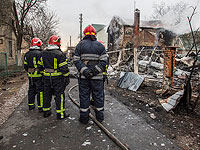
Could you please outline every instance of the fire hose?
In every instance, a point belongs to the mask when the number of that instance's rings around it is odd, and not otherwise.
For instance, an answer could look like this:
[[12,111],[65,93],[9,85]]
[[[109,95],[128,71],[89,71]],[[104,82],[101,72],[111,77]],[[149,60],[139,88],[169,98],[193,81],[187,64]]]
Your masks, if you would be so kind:
[[[104,124],[101,124],[90,112],[89,116],[96,124],[101,130],[103,130],[106,135],[115,143],[123,150],[130,150],[130,148],[129,148],[125,145],[116,137],[107,129],[102,125]],[[72,94],[70,94],[71,91],[79,85],[77,84],[73,86],[69,89],[68,94],[69,97],[74,104],[78,107],[80,107],[80,105],[72,96]]]

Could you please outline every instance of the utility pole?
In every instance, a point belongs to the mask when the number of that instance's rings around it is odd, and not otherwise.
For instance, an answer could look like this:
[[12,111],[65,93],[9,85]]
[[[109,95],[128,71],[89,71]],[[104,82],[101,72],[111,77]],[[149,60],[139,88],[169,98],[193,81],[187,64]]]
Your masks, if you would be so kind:
[[134,11],[134,31],[133,29],[134,36],[133,41],[134,39],[134,47],[133,45],[134,53],[134,73],[137,74],[138,74],[138,58],[137,49],[139,45],[139,32],[140,16],[140,10],[136,9]]
[[82,14],[81,12],[80,16],[79,20],[80,18],[80,42],[82,39],[82,25],[83,21]]
[[71,46],[71,35],[70,37],[70,48]]

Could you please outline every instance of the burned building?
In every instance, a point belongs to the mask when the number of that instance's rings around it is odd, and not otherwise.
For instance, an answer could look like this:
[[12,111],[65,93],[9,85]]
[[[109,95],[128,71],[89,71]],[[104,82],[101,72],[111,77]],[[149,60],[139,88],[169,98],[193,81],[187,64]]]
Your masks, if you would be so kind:
[[[114,16],[111,21],[107,30],[108,34],[108,50],[110,51],[114,51],[114,50],[131,48],[133,47],[134,39],[133,37],[135,36],[134,34],[135,30],[133,22],[133,20],[131,20],[123,19],[117,16]],[[158,47],[162,46],[163,42],[163,37],[162,32],[166,31],[166,30],[162,28],[162,24],[160,20],[140,21],[140,18],[135,16],[135,22],[138,22],[138,38],[137,36],[138,42],[138,47],[148,47],[146,48]]]
[[130,48],[132,46],[133,40],[133,26],[128,23],[127,24],[124,20],[117,16],[114,16],[111,21],[107,30],[108,36],[108,50],[111,50],[109,51],[125,48]]

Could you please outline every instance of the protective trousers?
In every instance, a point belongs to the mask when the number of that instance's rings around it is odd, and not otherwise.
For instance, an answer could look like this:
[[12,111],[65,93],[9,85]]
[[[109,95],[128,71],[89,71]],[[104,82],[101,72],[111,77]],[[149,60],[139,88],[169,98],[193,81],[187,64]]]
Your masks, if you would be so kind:
[[87,122],[89,119],[90,107],[89,109],[90,103],[90,93],[92,93],[92,99],[94,100],[94,104],[96,119],[99,121],[103,121],[104,119],[104,84],[103,80],[95,80],[79,79],[79,89],[80,107],[80,121],[85,122]]
[[42,77],[33,77],[32,80],[29,76],[29,82],[28,97],[28,105],[31,106],[35,106],[35,97],[37,94],[37,100],[38,108],[42,108],[43,106],[43,89],[44,91],[43,86]]
[[52,96],[54,95],[56,106],[56,112],[62,116],[64,115],[65,109],[65,95],[64,91],[66,87],[66,83],[64,81],[64,77],[58,77],[60,78],[55,78],[53,79],[52,77],[52,82],[51,84],[50,79],[44,79],[44,102],[43,109],[44,113],[46,111],[50,111],[51,109],[51,104]]

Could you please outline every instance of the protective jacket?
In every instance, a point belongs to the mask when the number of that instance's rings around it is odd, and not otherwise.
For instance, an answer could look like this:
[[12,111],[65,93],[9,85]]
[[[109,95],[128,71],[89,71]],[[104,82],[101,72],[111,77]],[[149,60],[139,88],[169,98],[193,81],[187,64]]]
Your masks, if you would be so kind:
[[96,41],[96,37],[92,35],[88,35],[84,37],[84,38],[76,47],[74,57],[74,63],[78,70],[80,74],[79,83],[79,87],[80,109],[80,122],[85,123],[87,123],[89,119],[90,107],[90,95],[92,95],[92,99],[94,100],[94,104],[96,117],[97,120],[102,121],[104,120],[104,90],[103,73],[106,69],[106,65],[108,64],[108,56],[106,52],[105,48],[100,42]]
[[55,97],[57,117],[58,118],[63,119],[65,116],[65,92],[64,92],[66,87],[69,83],[69,74],[68,61],[65,55],[60,49],[57,45],[49,45],[46,50],[42,52],[38,62],[39,66],[43,69],[44,83],[44,101],[43,108],[44,114],[51,111],[51,101],[53,94]]
[[25,54],[24,59],[24,68],[27,72],[29,77],[42,77],[41,70],[39,70],[38,65],[37,63],[39,59],[39,55],[41,54],[41,51],[40,47],[36,46],[31,46],[33,47],[30,47],[29,51]]
[[67,63],[68,60],[67,59],[63,52],[62,52],[58,46],[54,45],[49,45],[46,50],[42,52],[40,57],[38,63],[43,71],[44,78],[50,78],[51,75],[52,79],[59,78],[63,76],[67,77],[68,75],[69,77],[69,69]]
[[24,68],[27,72],[29,79],[28,99],[29,110],[32,106],[32,108],[35,108],[35,97],[37,94],[37,99],[38,109],[42,109],[43,105],[43,88],[42,75],[42,71],[40,70],[39,69],[38,63],[37,63],[39,59],[39,55],[41,54],[41,50],[39,46],[34,46],[30,47],[29,51],[25,54],[24,59]]
[[90,69],[95,68],[95,69],[97,73],[90,79],[103,79],[103,73],[106,69],[106,65],[108,64],[108,56],[106,53],[105,47],[100,43],[97,41],[96,40],[95,36],[86,36],[76,47],[74,57],[74,63],[78,70],[80,74],[80,77],[84,79],[85,77],[83,74],[83,73],[86,69]]

